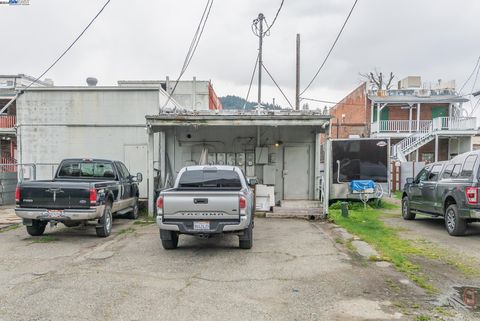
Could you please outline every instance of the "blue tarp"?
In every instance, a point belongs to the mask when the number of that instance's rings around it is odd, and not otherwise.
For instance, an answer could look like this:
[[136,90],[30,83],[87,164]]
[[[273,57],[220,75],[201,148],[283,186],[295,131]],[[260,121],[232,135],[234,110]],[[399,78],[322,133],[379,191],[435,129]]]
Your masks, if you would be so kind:
[[351,190],[354,191],[358,191],[356,192],[363,191],[369,189],[373,189],[375,188],[375,184],[374,181],[370,180],[354,180],[352,181],[351,182]]

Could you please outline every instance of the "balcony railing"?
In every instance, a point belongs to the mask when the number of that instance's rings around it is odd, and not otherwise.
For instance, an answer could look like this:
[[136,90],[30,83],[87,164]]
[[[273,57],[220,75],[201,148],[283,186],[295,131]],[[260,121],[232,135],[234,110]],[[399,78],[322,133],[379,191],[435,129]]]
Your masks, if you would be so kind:
[[6,115],[0,115],[0,128],[13,128],[16,124],[16,116]]
[[414,120],[411,121],[407,120],[381,120],[379,124],[375,122],[371,124],[371,133],[415,133],[429,124],[432,124],[432,130],[476,130],[476,117],[463,117],[459,118],[453,117],[438,117],[432,120],[422,120],[418,121]]
[[476,121],[476,117],[438,117],[433,119],[433,130],[475,130],[477,127]]
[[379,132],[383,132],[404,133],[409,133],[417,131],[417,129],[422,127],[432,121],[426,120],[420,120],[419,122],[415,120],[411,121],[407,120],[381,120],[380,125]]

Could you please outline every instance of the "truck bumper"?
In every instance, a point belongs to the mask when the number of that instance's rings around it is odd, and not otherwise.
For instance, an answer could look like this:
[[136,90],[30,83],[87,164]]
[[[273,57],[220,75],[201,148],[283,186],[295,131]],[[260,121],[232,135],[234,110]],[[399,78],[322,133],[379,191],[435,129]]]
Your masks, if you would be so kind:
[[[171,221],[164,222],[162,216],[157,216],[157,224],[161,230],[175,231],[186,234],[216,234],[224,232],[228,232],[241,231],[247,229],[250,223],[250,218],[246,216],[240,216],[240,221],[230,222],[226,221],[222,221],[216,222],[215,226],[211,229],[206,231],[194,230],[191,226],[191,221],[187,221],[183,222],[181,220]],[[214,222],[213,220],[209,222]]]
[[469,217],[471,218],[480,219],[480,210],[476,210],[472,209],[470,210],[469,211]]
[[49,211],[48,209],[28,208],[16,208],[15,211],[16,215],[26,220],[41,220],[48,221],[52,220],[56,221],[85,220],[92,220],[100,218],[103,214],[105,205],[101,205],[93,208],[87,209],[68,209],[57,211]]

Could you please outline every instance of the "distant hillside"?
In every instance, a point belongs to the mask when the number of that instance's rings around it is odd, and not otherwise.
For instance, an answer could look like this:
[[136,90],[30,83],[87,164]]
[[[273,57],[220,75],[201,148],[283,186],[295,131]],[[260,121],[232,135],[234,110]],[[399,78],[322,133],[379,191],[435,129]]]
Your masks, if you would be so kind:
[[[228,110],[229,109],[243,109],[245,103],[245,108],[246,110],[250,110],[254,109],[257,104],[256,102],[249,102],[247,101],[243,98],[238,96],[232,95],[228,95],[223,97],[219,97],[220,100],[224,109]],[[266,107],[268,109],[281,109],[281,107],[280,106],[267,103],[262,103],[262,105]]]

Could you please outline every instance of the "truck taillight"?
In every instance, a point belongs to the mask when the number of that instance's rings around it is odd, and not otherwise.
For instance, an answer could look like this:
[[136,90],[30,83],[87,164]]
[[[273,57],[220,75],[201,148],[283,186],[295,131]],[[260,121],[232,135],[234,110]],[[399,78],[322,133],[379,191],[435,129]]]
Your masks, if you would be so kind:
[[89,198],[91,206],[92,205],[96,205],[97,201],[97,192],[95,188],[91,188],[90,190],[90,194]]
[[157,211],[159,211],[157,210],[163,211],[164,201],[164,200],[163,196],[159,196],[157,199],[156,203]]
[[20,202],[21,194],[21,190],[19,186],[16,186],[15,196],[15,200],[17,204],[18,203]]
[[467,203],[470,204],[477,204],[478,202],[478,188],[476,187],[466,187],[465,191]]
[[239,202],[239,208],[241,209],[245,209],[246,207],[246,198],[244,197],[240,197]]

